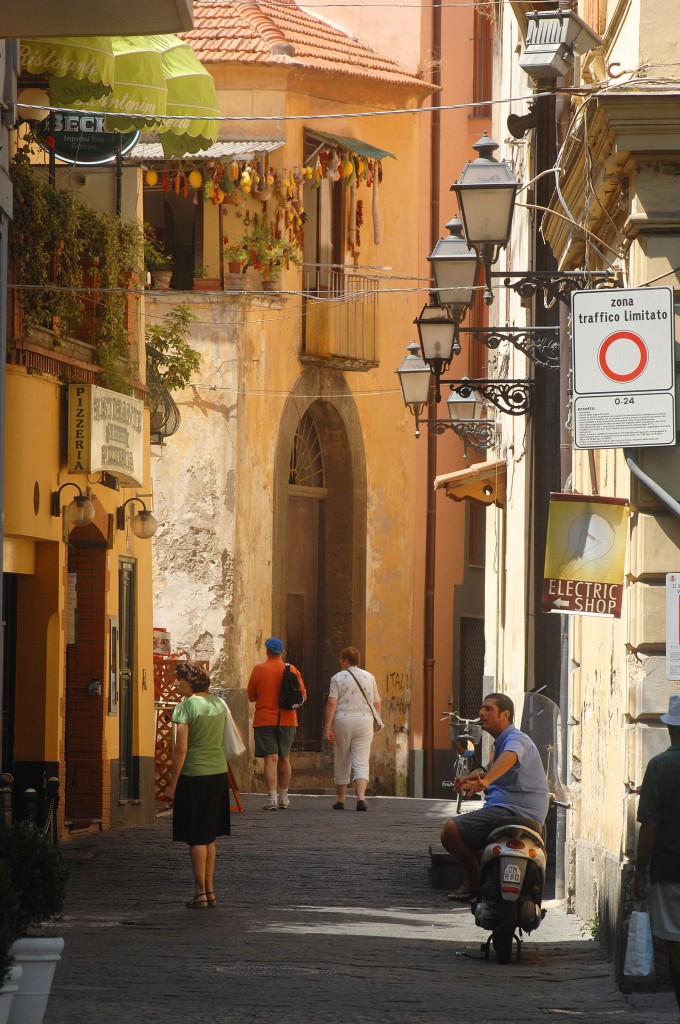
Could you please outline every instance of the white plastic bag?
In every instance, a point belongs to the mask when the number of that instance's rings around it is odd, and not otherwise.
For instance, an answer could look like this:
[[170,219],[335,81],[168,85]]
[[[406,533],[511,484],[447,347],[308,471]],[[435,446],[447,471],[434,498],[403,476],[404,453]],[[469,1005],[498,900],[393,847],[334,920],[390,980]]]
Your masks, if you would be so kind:
[[652,935],[649,916],[647,910],[635,910],[630,914],[626,951],[623,972],[627,977],[645,979],[652,975],[654,967]]
[[246,748],[228,705],[223,700],[226,710],[226,716],[223,737],[223,750],[227,760],[234,758],[245,752]]

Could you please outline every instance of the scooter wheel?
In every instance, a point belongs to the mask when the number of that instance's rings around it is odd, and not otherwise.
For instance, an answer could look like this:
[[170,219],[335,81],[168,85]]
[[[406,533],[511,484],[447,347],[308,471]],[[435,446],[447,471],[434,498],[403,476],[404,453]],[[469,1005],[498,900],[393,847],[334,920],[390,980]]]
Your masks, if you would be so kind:
[[501,900],[498,924],[492,934],[492,941],[498,964],[508,964],[512,958],[513,943],[516,921],[516,902]]

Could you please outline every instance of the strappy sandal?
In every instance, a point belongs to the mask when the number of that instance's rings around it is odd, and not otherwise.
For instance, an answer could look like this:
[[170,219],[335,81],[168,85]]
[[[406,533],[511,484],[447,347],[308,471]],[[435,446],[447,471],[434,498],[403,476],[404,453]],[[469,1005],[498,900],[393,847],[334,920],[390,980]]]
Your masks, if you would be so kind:
[[207,909],[208,905],[206,893],[195,894],[192,900],[188,901],[184,906],[188,909]]
[[204,895],[206,895],[208,908],[213,908],[217,907],[217,899],[214,892],[208,892]]

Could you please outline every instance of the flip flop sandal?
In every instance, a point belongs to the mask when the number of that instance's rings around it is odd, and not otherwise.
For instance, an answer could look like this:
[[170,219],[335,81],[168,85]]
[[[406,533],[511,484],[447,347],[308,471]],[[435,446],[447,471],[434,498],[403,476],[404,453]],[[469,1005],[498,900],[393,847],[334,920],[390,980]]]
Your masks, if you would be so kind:
[[184,906],[188,909],[207,909],[208,905],[206,892],[194,896],[192,900],[188,901]]
[[447,897],[447,901],[462,903],[472,903],[477,897],[479,892],[467,889],[465,890],[459,890],[449,893]]

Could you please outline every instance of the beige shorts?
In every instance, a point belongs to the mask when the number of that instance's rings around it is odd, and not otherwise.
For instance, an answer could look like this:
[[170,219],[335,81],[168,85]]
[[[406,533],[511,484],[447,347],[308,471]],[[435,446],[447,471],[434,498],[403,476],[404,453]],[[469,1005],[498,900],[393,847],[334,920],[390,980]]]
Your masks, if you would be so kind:
[[658,938],[673,942],[680,942],[680,882],[663,882],[650,885],[647,899],[648,903],[652,933]]

